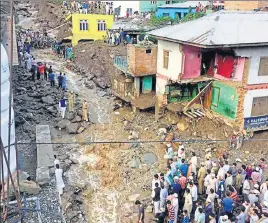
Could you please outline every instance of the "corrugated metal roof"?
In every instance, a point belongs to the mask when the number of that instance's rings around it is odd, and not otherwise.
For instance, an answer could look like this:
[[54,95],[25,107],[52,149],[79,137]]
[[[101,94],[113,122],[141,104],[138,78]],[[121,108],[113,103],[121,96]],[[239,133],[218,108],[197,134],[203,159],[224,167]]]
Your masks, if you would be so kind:
[[201,4],[201,5],[205,6],[209,4],[209,1],[190,1],[186,1],[186,2],[171,4],[167,4],[159,6],[158,8],[188,8],[190,7],[195,8],[198,4],[200,2]]
[[218,11],[220,12],[213,13],[196,20],[162,28],[151,31],[148,33],[157,37],[168,38],[168,39],[180,42],[186,42],[194,44],[198,44],[206,46],[223,45],[246,45],[253,44],[268,43],[268,32],[266,31],[268,26],[268,12],[241,12]]

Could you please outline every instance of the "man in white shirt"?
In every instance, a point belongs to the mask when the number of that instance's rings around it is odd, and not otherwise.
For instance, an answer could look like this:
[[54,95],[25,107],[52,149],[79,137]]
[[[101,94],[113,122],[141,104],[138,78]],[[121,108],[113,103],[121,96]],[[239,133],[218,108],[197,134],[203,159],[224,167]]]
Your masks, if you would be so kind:
[[54,166],[56,167],[57,164],[60,165],[60,161],[58,160],[56,155],[54,155]]
[[225,163],[223,167],[223,168],[225,172],[225,175],[230,169],[230,164],[229,166],[228,161],[225,161]]
[[61,195],[63,194],[63,190],[65,186],[62,176],[63,176],[63,170],[59,168],[59,164],[56,164],[55,177],[56,175],[56,183],[59,194]]
[[198,193],[197,186],[192,182],[190,182],[189,185],[190,185],[190,189],[192,197],[193,206],[192,211],[192,213],[195,213],[196,205],[198,198]]

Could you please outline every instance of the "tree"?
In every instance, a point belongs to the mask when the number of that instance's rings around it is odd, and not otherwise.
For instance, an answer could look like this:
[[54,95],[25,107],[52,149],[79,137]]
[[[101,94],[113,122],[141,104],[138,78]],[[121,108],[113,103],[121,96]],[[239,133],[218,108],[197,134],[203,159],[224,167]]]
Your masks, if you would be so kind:
[[206,14],[202,12],[199,12],[195,13],[189,13],[183,18],[183,22],[187,22],[190,21],[200,18],[206,15]]

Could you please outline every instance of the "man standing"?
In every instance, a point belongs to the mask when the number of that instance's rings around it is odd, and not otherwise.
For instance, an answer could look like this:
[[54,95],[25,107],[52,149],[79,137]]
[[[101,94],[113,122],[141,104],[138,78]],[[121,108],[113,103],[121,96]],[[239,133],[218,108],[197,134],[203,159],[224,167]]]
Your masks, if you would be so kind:
[[59,107],[62,118],[66,117],[65,116],[66,106],[66,99],[65,101],[64,97],[62,97],[59,102]]
[[82,120],[88,122],[88,105],[86,100],[84,100],[82,106]]
[[172,205],[170,200],[167,201],[168,215],[168,223],[176,223],[174,221],[175,217],[175,213],[174,208]]
[[39,69],[41,80],[44,80],[45,66],[43,63],[40,63],[38,69],[39,67]]
[[186,188],[185,195],[185,201],[184,205],[183,210],[187,210],[188,213],[191,213],[192,211],[193,202],[192,201],[192,196],[190,192],[190,189],[188,188]]
[[204,163],[201,163],[201,166],[199,170],[198,169],[198,174],[197,178],[198,182],[198,188],[199,194],[203,194],[204,190],[204,181],[206,173],[206,170],[204,166]]
[[56,168],[55,172],[56,180],[57,188],[59,192],[60,196],[61,195],[63,194],[63,190],[65,186],[62,176],[63,174],[63,170],[59,168],[59,164],[56,164]]
[[155,183],[155,187],[153,191],[152,192],[152,196],[154,204],[154,214],[156,214],[160,212],[160,194],[161,188],[160,188],[158,183]]
[[60,75],[58,77],[58,87],[61,88],[62,88],[62,85],[63,77],[61,72]]
[[224,212],[228,214],[231,214],[234,206],[234,201],[230,198],[230,194],[228,191],[226,194],[227,197],[223,199],[223,204]]
[[47,80],[48,78],[48,68],[45,62],[44,65],[44,79]]
[[135,203],[136,206],[137,204],[138,208],[138,223],[144,223],[144,219],[145,217],[144,212],[145,214],[144,208],[144,204],[143,206],[139,200],[138,199]]
[[49,77],[50,83],[52,87],[55,86],[55,73],[54,75],[51,71],[49,74]]
[[72,91],[70,91],[68,95],[69,110],[69,112],[73,112],[74,110],[75,96],[74,92]]

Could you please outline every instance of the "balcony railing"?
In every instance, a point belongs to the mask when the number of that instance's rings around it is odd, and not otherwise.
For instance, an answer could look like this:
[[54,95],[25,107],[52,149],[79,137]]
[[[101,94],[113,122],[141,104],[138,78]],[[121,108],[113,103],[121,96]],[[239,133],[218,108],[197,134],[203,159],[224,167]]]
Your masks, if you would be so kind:
[[128,65],[127,56],[115,56],[114,59],[114,65],[119,69],[125,72],[127,71],[128,67]]

